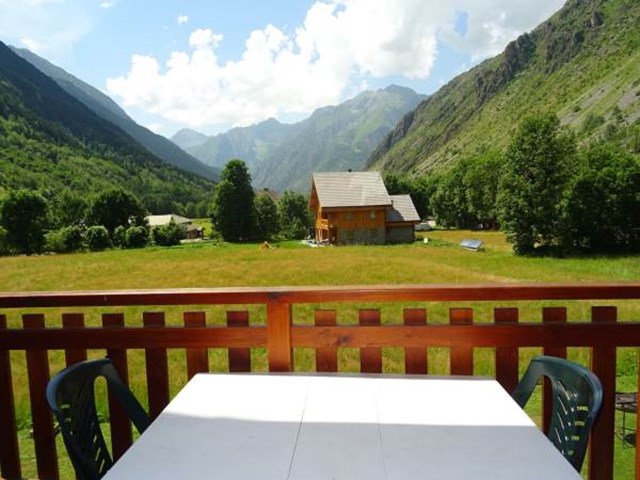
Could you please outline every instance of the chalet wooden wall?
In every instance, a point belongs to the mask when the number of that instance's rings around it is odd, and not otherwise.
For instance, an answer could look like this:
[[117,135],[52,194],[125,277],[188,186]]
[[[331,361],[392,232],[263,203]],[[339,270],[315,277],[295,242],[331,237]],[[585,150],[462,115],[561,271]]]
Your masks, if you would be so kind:
[[[333,242],[334,240],[331,236],[335,237],[335,242],[342,244],[362,243],[371,244],[384,244],[386,240],[386,212],[385,207],[370,207],[364,208],[325,209],[326,217],[326,222],[322,222],[322,218],[320,224],[326,226],[327,231],[330,232],[330,236],[324,237]],[[322,217],[323,210],[319,209],[318,213],[319,217]]]

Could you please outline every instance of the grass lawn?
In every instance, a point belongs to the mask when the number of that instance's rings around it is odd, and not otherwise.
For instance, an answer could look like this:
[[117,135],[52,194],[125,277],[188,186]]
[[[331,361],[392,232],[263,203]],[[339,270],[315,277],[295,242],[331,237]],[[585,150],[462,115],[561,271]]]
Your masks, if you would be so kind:
[[[269,250],[261,250],[258,244],[235,245],[206,243],[196,243],[167,248],[157,247],[135,250],[114,250],[97,253],[0,258],[0,291],[112,289],[284,285],[330,285],[467,282],[602,282],[620,280],[636,280],[640,278],[640,257],[598,257],[562,259],[546,258],[521,258],[513,255],[502,234],[495,232],[434,231],[426,233],[430,241],[426,246],[420,241],[410,245],[378,246],[351,246],[316,248],[305,247],[296,242],[284,242]],[[485,242],[485,252],[472,252],[456,246],[461,238],[471,236]]]
[[[495,232],[433,231],[424,233],[415,244],[406,245],[309,248],[297,242],[283,242],[263,251],[258,244],[234,245],[203,242],[168,248],[155,247],[138,250],[115,250],[98,253],[0,258],[0,291],[34,291],[248,286],[341,285],[424,283],[546,282],[590,282],[631,281],[640,279],[640,256],[570,258],[566,259],[515,257],[502,234]],[[27,432],[29,415],[23,352],[13,352],[17,416]],[[618,390],[637,389],[637,349],[620,349],[618,367]],[[143,352],[131,351],[129,355],[131,380],[135,394],[145,401]],[[634,448],[622,448],[620,441],[616,441],[616,479],[632,479]],[[186,381],[184,351],[170,351],[171,377],[171,394],[175,394]],[[493,375],[493,350],[476,349],[476,374]],[[448,373],[448,350],[432,349],[429,360],[434,373]],[[640,319],[640,302],[616,302],[621,320]],[[401,372],[402,352],[385,348],[385,372]],[[340,369],[346,371],[357,370],[359,352],[344,348],[340,355]],[[568,318],[575,320],[587,319],[592,302],[570,302]],[[539,321],[541,302],[528,302],[520,306],[522,321]],[[212,372],[226,369],[226,351],[214,349],[210,352],[210,365]],[[296,351],[296,369],[312,370],[314,366],[311,352]],[[485,243],[485,251],[473,252],[457,246],[462,238],[477,238]],[[449,305],[430,305],[429,321],[445,321]],[[311,321],[313,306],[300,306],[293,311],[297,322]],[[492,305],[475,304],[476,321],[490,321]],[[357,307],[338,306],[341,323],[355,321]],[[252,353],[255,369],[266,370],[265,351],[256,351]],[[222,323],[225,313],[216,307],[207,315],[210,323]],[[168,323],[180,323],[181,309],[166,309]],[[139,322],[141,309],[126,309],[127,324]],[[60,352],[50,354],[52,370],[58,370],[64,361]],[[539,349],[521,349],[521,369],[525,369],[528,359]],[[584,362],[589,354],[584,349],[570,349],[570,357]],[[21,440],[25,457],[32,457],[30,442],[23,434]],[[260,323],[264,313],[251,306],[252,322]],[[49,324],[56,325],[60,322],[58,312],[54,310],[46,317]],[[17,326],[20,320],[17,312],[7,312],[10,326]],[[23,472],[26,477],[35,477],[35,468],[31,459]],[[383,321],[392,322],[395,310],[386,311],[383,305]],[[99,321],[97,314],[87,316],[87,324]],[[565,305],[569,302],[547,302],[543,305]],[[66,465],[64,478],[71,478],[70,468]],[[430,240],[426,245],[421,241],[424,235]],[[92,356],[101,356],[104,352],[91,352]],[[59,447],[60,457],[64,458],[64,449]]]

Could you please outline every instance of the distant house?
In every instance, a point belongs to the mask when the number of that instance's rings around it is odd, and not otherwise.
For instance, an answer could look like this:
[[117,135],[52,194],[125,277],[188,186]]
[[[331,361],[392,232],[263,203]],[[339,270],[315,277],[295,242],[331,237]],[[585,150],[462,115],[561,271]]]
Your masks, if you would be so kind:
[[334,244],[378,244],[414,241],[413,230],[420,219],[411,200],[408,195],[389,195],[379,172],[324,172],[313,174],[309,206],[315,213],[315,229],[317,241],[327,241]]
[[204,234],[204,228],[194,224],[193,220],[176,214],[166,214],[164,215],[150,215],[145,217],[150,228],[154,228],[160,226],[166,225],[173,222],[184,227],[188,239],[192,239],[203,238]]

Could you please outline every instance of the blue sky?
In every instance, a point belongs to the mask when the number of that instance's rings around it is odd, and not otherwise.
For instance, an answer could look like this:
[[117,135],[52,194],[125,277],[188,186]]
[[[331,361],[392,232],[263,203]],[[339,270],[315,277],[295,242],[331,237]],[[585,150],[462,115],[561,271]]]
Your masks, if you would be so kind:
[[516,36],[535,27],[563,5],[562,0],[325,0],[157,0],[0,0],[0,41],[20,47],[26,47],[108,94],[141,124],[167,136],[186,126],[210,134],[274,117],[285,122],[303,119],[318,107],[341,102],[366,89],[383,88],[392,83],[408,86],[421,93],[432,93],[449,80],[485,58],[498,54]]

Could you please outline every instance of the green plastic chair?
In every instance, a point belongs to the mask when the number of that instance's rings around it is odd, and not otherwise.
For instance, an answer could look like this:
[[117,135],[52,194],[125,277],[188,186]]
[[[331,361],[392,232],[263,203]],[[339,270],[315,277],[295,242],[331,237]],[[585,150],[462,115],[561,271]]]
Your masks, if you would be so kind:
[[99,423],[95,400],[95,382],[98,377],[105,377],[110,391],[128,414],[138,431],[142,433],[150,423],[148,415],[120,377],[109,358],[82,362],[71,366],[61,371],[49,382],[46,392],[47,401],[59,424],[65,445],[79,480],[97,480],[103,477],[113,464],[113,459],[106,445]]
[[603,390],[599,379],[590,371],[578,364],[567,360],[548,356],[539,356],[532,359],[522,379],[517,386],[512,395],[515,401],[523,408],[531,396],[534,389],[541,377],[547,377],[550,381],[552,389],[552,415],[547,436],[555,446],[577,471],[581,470],[588,442],[589,434],[602,403]]

